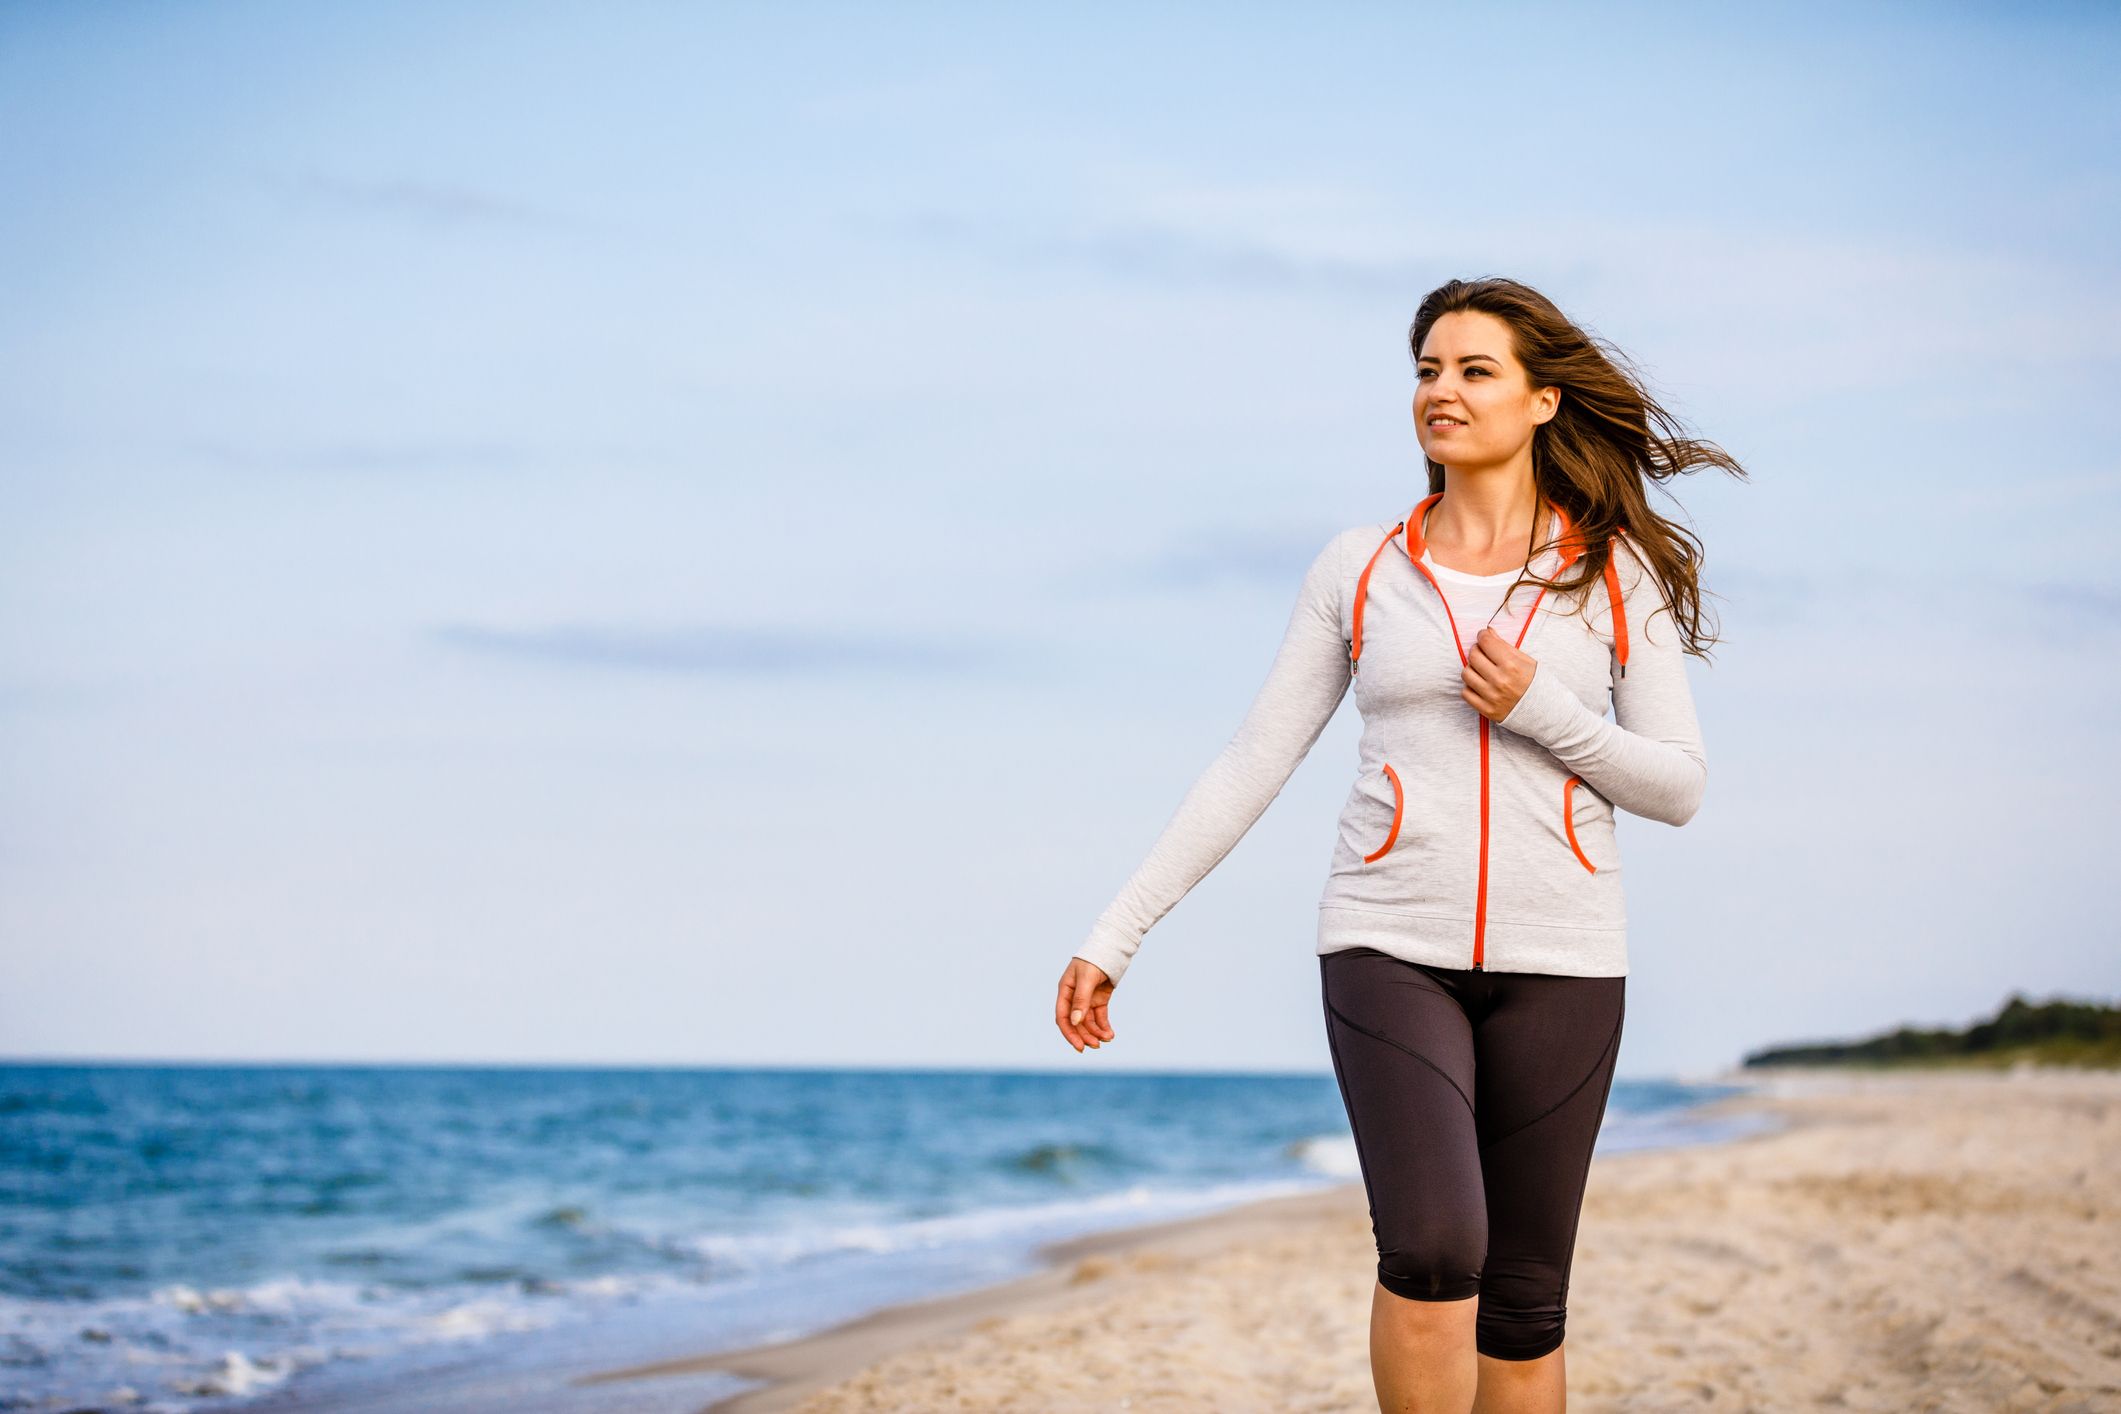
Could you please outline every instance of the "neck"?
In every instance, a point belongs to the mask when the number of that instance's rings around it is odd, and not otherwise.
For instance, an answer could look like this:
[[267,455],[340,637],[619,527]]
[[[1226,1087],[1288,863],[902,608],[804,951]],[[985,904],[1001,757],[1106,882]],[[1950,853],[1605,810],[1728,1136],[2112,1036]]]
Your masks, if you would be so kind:
[[1535,538],[1541,506],[1530,478],[1503,484],[1491,478],[1448,479],[1443,496],[1428,513],[1423,537],[1431,543],[1441,542],[1478,557],[1493,554],[1503,547],[1522,545]]

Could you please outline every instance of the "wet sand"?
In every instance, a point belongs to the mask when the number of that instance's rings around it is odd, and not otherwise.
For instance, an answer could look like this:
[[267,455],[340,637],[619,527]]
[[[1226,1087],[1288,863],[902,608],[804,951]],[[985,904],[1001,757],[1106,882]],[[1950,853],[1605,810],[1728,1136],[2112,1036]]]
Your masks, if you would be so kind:
[[[1771,1111],[1787,1128],[1706,1146],[1602,1155],[1593,1162],[1571,1280],[1566,1357],[1572,1410],[2121,1410],[2121,1073],[2022,1068],[2016,1072],[1745,1072],[1761,1091],[1719,1102],[1725,1112]],[[1374,1411],[1366,1335],[1376,1259],[1361,1187],[1352,1185],[1190,1220],[1075,1240],[1047,1249],[1052,1267],[1007,1285],[892,1309],[794,1342],[598,1374],[593,1383],[645,1396],[659,1378],[717,1370],[772,1382],[714,1407],[716,1414],[843,1414],[847,1411]]]

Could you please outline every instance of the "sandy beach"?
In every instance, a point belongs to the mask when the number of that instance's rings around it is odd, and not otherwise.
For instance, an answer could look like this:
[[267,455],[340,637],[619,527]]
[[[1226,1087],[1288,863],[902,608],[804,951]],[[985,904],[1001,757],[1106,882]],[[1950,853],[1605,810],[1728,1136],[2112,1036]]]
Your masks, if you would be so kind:
[[[2121,1072],[2022,1069],[2003,1073],[1747,1072],[1760,1091],[1720,1102],[1726,1110],[1771,1110],[1787,1128],[1710,1146],[1602,1155],[1593,1163],[1571,1283],[1567,1354],[1572,1408],[1584,1410],[2120,1410],[2121,1394]],[[715,1406],[717,1413],[1006,1410],[1373,1411],[1366,1350],[1375,1256],[1361,1187],[1352,1185],[1201,1218],[1055,1245],[1049,1269],[1008,1285],[886,1311],[797,1342],[601,1374],[594,1382],[645,1389],[660,1377],[720,1369],[773,1383]]]

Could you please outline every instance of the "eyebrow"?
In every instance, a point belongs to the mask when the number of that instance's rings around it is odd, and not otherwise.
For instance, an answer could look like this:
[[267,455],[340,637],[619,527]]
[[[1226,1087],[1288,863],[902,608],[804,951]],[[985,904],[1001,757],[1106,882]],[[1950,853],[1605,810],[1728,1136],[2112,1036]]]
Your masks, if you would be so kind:
[[[1491,355],[1475,353],[1477,354],[1463,355],[1458,359],[1461,364],[1469,363],[1477,359],[1492,362],[1500,362]],[[1436,363],[1442,361],[1434,356],[1422,356],[1416,363]]]

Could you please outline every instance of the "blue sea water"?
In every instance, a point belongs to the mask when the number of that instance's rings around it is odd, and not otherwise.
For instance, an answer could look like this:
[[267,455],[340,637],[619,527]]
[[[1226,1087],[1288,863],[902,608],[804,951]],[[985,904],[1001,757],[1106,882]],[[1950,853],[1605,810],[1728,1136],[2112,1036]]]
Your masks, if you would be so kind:
[[[793,1337],[890,1303],[982,1285],[1034,1270],[1039,1244],[1359,1179],[1339,1094],[1331,1076],[844,1070],[0,1065],[0,1408],[182,1410],[415,1407],[357,1396],[417,1377],[429,1391],[497,1373],[585,1369]],[[1618,1080],[1612,1090],[1600,1151],[1711,1141],[1739,1128],[1700,1121],[1694,1110],[1742,1086]],[[582,1390],[580,1409],[622,1408],[613,1394]],[[704,1383],[675,1403],[622,1406],[699,1408]],[[718,1374],[730,1394],[751,1382]]]

